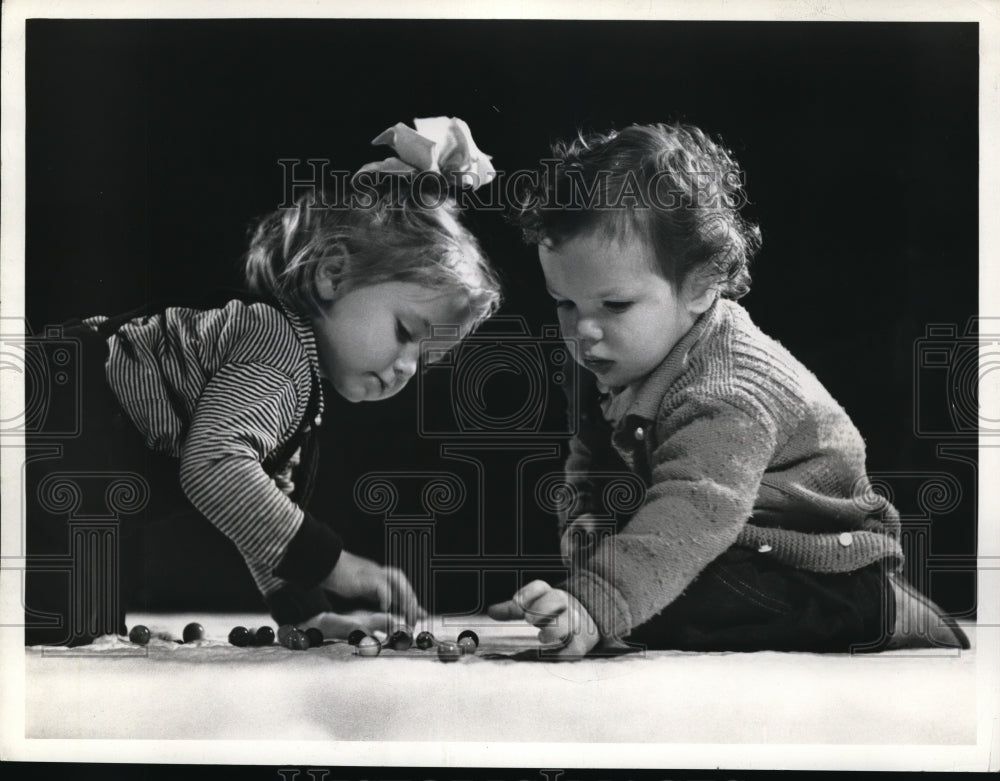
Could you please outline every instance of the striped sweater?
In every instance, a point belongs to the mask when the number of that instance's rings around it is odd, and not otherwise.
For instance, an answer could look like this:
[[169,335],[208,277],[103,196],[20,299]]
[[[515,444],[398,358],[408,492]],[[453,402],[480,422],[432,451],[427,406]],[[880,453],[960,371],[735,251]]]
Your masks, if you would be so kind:
[[[123,409],[150,448],[178,458],[180,484],[191,504],[236,544],[277,621],[299,621],[330,608],[319,584],[332,571],[342,548],[340,537],[289,498],[289,456],[281,453],[299,432],[320,423],[323,403],[315,338],[308,319],[265,303],[230,302],[222,308],[206,310],[172,308],[124,322],[108,337],[107,380]],[[98,316],[84,322],[98,330],[108,319]]]
[[572,571],[564,587],[587,607],[605,638],[622,638],[667,607],[712,560],[736,543],[796,567],[817,572],[849,572],[886,557],[901,563],[898,512],[873,490],[866,474],[864,442],[853,423],[812,373],[779,344],[761,332],[738,303],[722,299],[705,312],[660,365],[638,385],[601,397],[591,374],[581,377],[578,434],[572,438],[566,466],[568,482],[575,488],[576,504],[560,518],[564,533],[580,514],[613,518],[613,510],[601,502],[611,474],[626,469],[641,477],[647,488],[641,507],[610,536],[605,536]]

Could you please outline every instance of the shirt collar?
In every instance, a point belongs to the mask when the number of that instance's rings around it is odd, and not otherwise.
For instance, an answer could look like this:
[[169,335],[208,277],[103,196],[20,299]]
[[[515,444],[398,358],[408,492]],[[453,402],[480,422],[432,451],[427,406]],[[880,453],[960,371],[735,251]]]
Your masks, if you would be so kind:
[[281,310],[291,324],[296,335],[306,352],[316,389],[317,395],[317,415],[322,415],[324,408],[324,399],[316,341],[314,332],[310,320],[287,306],[284,301],[278,301]]
[[661,363],[653,371],[637,384],[612,393],[602,403],[602,409],[607,420],[617,425],[631,415],[649,422],[654,420],[663,398],[670,386],[687,367],[689,354],[704,335],[710,324],[717,319],[720,306],[717,298],[672,349]]

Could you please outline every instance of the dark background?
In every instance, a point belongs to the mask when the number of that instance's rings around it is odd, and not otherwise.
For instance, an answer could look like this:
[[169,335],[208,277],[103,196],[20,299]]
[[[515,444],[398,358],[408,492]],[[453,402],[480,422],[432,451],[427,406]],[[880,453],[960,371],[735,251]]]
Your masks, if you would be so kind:
[[[975,338],[960,338],[977,310],[978,31],[975,24],[231,20],[29,20],[27,27],[27,142],[26,309],[34,330],[76,316],[123,311],[150,299],[188,299],[192,292],[237,286],[249,227],[283,200],[282,158],[331,160],[330,167],[351,170],[389,153],[368,143],[384,127],[419,116],[456,115],[468,121],[479,145],[504,172],[535,167],[552,141],[584,129],[604,130],[637,122],[687,120],[724,139],[746,170],[750,217],[762,225],[764,241],[745,304],[758,324],[808,365],[852,416],[868,443],[869,468],[916,527],[929,529],[929,569],[914,574],[946,608],[961,615],[974,613],[975,449],[939,451],[953,442],[975,445],[975,436],[955,437],[952,388],[964,378],[954,365]],[[513,449],[477,452],[484,489],[476,491],[476,465],[442,454],[442,445],[466,446],[475,438],[430,439],[418,433],[418,405],[450,405],[447,383],[433,380],[376,405],[350,405],[328,394],[321,479],[313,510],[337,525],[353,550],[379,559],[385,554],[384,518],[358,509],[352,487],[367,472],[449,471],[468,484],[467,501],[436,519],[435,555],[452,557],[435,579],[434,608],[461,612],[508,595],[518,576],[508,558],[531,553],[537,575],[556,551],[554,520],[534,503],[524,481],[559,468],[558,436],[508,439]],[[143,606],[169,609],[253,609],[260,603],[237,555],[216,538],[186,532],[150,542],[157,555],[143,564]],[[467,218],[504,278],[507,315],[522,316],[533,334],[555,320],[534,255],[499,212],[478,210]],[[938,323],[955,327],[934,341],[945,363],[922,364],[927,328]],[[508,401],[524,391],[523,378],[509,375],[486,389],[489,398]],[[550,448],[515,481],[516,448]],[[564,412],[557,392],[546,399],[546,425],[556,428]],[[407,493],[397,512],[419,511]]]

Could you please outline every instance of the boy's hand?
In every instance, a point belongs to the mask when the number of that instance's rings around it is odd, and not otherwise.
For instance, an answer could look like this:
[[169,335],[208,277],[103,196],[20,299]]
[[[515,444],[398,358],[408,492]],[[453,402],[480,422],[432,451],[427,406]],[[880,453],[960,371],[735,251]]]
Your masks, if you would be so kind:
[[554,588],[544,581],[535,580],[520,589],[511,600],[490,606],[487,611],[489,616],[498,620],[510,620],[523,619],[540,629],[538,636],[545,652],[562,658],[577,658],[585,656],[600,640],[600,635],[594,621],[580,602],[566,591]]
[[366,600],[377,606],[379,610],[403,617],[410,626],[428,614],[421,608],[416,594],[402,571],[393,567],[386,567],[342,550],[339,560],[324,582],[323,587],[345,598],[356,598]]

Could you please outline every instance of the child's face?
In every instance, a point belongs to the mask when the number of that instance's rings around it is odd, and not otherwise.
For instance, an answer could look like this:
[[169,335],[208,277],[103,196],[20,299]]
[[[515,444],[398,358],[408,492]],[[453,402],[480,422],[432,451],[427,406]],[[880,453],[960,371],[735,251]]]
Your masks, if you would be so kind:
[[696,300],[687,295],[682,296],[660,272],[652,249],[640,239],[621,241],[590,232],[563,241],[553,248],[539,246],[539,256],[549,292],[555,299],[563,338],[578,341],[577,361],[596,375],[603,385],[610,388],[624,387],[640,381],[657,367],[713,299],[703,295]]
[[432,326],[461,323],[462,302],[416,283],[392,281],[355,288],[339,295],[327,306],[324,314],[313,318],[321,370],[340,395],[352,402],[384,400],[400,392],[417,370],[419,359],[419,341],[431,335]]

